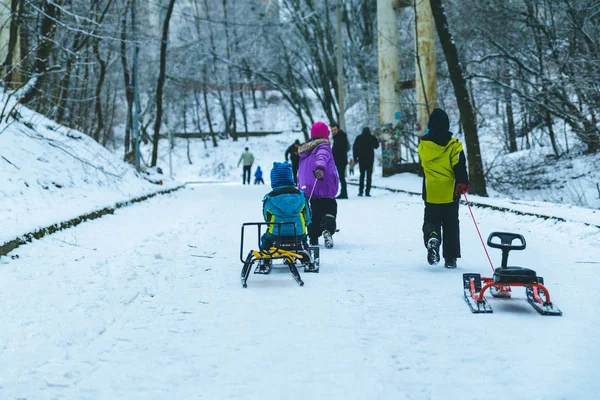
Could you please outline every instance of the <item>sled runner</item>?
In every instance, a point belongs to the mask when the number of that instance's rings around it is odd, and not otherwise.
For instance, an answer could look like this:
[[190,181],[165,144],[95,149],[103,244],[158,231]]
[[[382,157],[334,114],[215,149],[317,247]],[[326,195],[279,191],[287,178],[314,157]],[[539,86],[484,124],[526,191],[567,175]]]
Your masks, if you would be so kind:
[[[254,264],[256,263],[255,274],[269,274],[273,265],[273,260],[283,260],[283,263],[288,266],[291,274],[300,286],[304,285],[296,266],[297,261],[304,266],[304,272],[319,272],[319,246],[307,246],[296,233],[296,224],[293,222],[250,222],[242,224],[241,234],[240,255],[240,260],[243,264],[241,275],[241,282],[243,287],[247,288],[247,281]],[[257,226],[257,248],[250,251],[244,259],[244,235],[246,226]],[[277,238],[272,247],[261,250],[260,244],[262,233],[262,226],[276,225]],[[281,236],[279,232],[282,224],[294,225],[294,236]]]
[[[500,298],[511,298],[511,287],[525,287],[527,301],[539,314],[561,316],[562,312],[552,303],[549,292],[545,286],[543,278],[537,275],[535,271],[527,268],[507,265],[509,252],[513,250],[524,250],[526,246],[525,238],[520,234],[500,232],[492,232],[489,236],[487,242],[488,247],[502,249],[502,266],[494,270],[493,277],[483,277],[475,273],[467,273],[463,274],[464,297],[469,307],[473,313],[492,313],[493,311],[484,297],[485,292],[489,289],[493,297]],[[513,244],[514,240],[519,240],[520,244]],[[500,243],[493,241],[494,238],[498,238]]]

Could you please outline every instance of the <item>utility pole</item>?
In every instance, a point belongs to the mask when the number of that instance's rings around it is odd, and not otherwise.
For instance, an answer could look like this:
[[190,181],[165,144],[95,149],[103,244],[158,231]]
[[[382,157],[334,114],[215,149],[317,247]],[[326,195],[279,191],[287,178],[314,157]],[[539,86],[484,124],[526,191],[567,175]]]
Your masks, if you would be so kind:
[[132,18],[133,32],[134,52],[133,73],[134,95],[133,129],[134,137],[135,166],[137,171],[140,172],[141,168],[140,163],[140,143],[139,120],[140,105],[139,104],[139,84],[138,80],[139,70],[139,44],[137,41],[137,36],[136,27],[137,23],[136,18],[136,0],[132,0]]
[[429,115],[436,106],[437,101],[436,92],[437,83],[436,78],[435,43],[435,29],[430,2],[429,0],[415,0],[414,4],[415,20],[415,40],[416,62],[416,77],[415,81],[417,97],[417,123],[418,135],[423,135],[427,126]]
[[398,16],[396,8],[396,0],[377,0],[378,46],[379,80],[380,133],[380,138],[382,145],[382,152],[383,176],[390,176],[398,172],[401,163],[400,144],[400,139],[395,128],[400,121],[400,99],[399,94],[396,90],[396,84],[398,80],[399,64],[399,43]]
[[338,89],[339,111],[338,123],[341,130],[346,131],[345,120],[345,110],[344,87],[343,64],[343,55],[342,32],[341,4],[341,0],[337,0],[337,27],[336,31],[337,37],[337,67]]

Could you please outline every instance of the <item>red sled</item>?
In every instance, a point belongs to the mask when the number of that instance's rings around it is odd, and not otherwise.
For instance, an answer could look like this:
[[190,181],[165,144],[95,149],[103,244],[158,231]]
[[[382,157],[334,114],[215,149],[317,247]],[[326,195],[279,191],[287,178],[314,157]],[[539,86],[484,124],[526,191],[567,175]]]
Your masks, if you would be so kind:
[[[544,280],[531,269],[507,265],[509,252],[513,250],[524,250],[526,246],[525,238],[520,234],[501,232],[492,232],[489,236],[487,242],[488,247],[502,249],[502,266],[494,270],[493,277],[483,277],[475,273],[467,273],[463,274],[464,297],[469,307],[473,313],[493,313],[492,309],[484,297],[485,292],[489,289],[493,297],[500,298],[511,298],[511,287],[525,287],[526,294],[528,303],[540,314],[545,315],[561,316],[562,312],[551,302],[550,293],[544,285]],[[500,239],[500,243],[494,242],[494,238]],[[520,241],[520,244],[512,244],[516,240]]]

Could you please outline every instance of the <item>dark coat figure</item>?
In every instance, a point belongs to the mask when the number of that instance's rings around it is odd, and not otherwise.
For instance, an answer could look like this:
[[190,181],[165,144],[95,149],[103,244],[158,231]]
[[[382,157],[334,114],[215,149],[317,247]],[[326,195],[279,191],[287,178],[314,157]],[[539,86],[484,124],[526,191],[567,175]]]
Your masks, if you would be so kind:
[[285,153],[285,160],[290,161],[292,165],[292,169],[294,180],[297,184],[297,174],[299,166],[299,161],[300,159],[298,149],[300,145],[300,141],[296,140],[291,146],[289,146]]
[[428,125],[429,132],[422,137],[418,147],[418,151],[424,172],[423,189],[423,199],[425,203],[425,210],[423,228],[424,243],[428,251],[428,263],[433,264],[439,263],[439,244],[443,243],[443,253],[446,268],[456,268],[456,259],[461,257],[460,249],[459,222],[458,212],[460,195],[470,190],[464,152],[461,142],[457,138],[452,138],[452,134],[449,130],[449,121],[448,116],[442,109],[436,109],[431,113]]
[[370,190],[371,188],[375,149],[379,148],[379,142],[377,138],[371,134],[370,128],[365,127],[360,135],[355,140],[353,147],[353,155],[356,162],[358,162],[360,174],[359,181],[359,196],[363,195],[365,175],[366,177],[366,188],[365,192],[366,196],[370,196]]
[[347,152],[349,151],[350,147],[347,135],[344,131],[339,128],[337,124],[330,124],[333,137],[333,142],[332,151],[334,160],[340,181],[341,190],[340,195],[336,198],[341,199],[348,199],[347,190],[347,186],[345,172],[348,161]]

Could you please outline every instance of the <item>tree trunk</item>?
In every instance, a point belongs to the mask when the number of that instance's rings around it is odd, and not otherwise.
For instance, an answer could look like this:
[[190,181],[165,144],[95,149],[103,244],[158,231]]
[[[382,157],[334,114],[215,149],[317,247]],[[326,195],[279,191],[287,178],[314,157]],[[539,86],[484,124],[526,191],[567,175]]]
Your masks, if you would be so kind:
[[[517,143],[516,138],[516,132],[514,120],[514,115],[512,97],[512,93],[508,88],[503,88],[504,95],[506,115],[507,117],[507,124],[508,138],[509,152],[512,153],[518,151]],[[510,77],[507,82],[510,86]]]
[[[24,57],[29,53],[29,31],[26,29],[18,29],[19,39],[19,48],[20,60],[20,70],[25,71],[29,70],[30,63],[28,57]],[[19,14],[20,22],[23,17],[26,14],[27,10],[25,6],[26,1],[21,0],[19,6]],[[23,77],[20,78],[23,79]]]
[[240,90],[240,101],[242,117],[243,117],[244,129],[245,133],[248,134],[248,123],[247,112],[244,94],[244,89]]
[[121,24],[121,36],[120,51],[123,73],[125,89],[125,94],[127,105],[126,124],[125,128],[124,149],[124,157],[126,160],[130,151],[130,146],[133,146],[131,134],[133,129],[133,113],[134,93],[133,80],[131,77],[127,57],[127,16],[130,5],[130,0],[129,0],[124,9]]
[[10,86],[14,86],[17,82],[13,82],[13,77],[17,76],[13,71],[15,58],[19,58],[17,46],[19,35],[19,22],[20,14],[19,12],[21,0],[11,0],[11,15],[9,29],[9,37],[7,51],[5,59],[2,65],[2,75],[4,75],[3,80],[5,82]]
[[[213,147],[217,147],[218,143],[216,137],[213,127],[212,122],[208,101],[208,85],[206,84],[207,76],[207,72],[206,67],[203,67],[203,79],[204,77],[203,85],[203,93],[204,109],[208,127],[209,127],[210,136],[212,137]],[[195,101],[199,104],[198,100]],[[195,94],[196,96],[196,91]]]
[[48,61],[53,44],[53,38],[56,31],[56,21],[58,18],[58,9],[61,5],[62,1],[56,1],[44,0],[42,7],[43,11],[43,15],[40,30],[40,41],[38,45],[37,51],[33,68],[33,75],[30,80],[31,84],[27,91],[23,94],[19,101],[23,104],[26,104],[33,100],[40,92],[47,71]]
[[[229,113],[226,119],[226,129],[233,139],[234,141],[238,141],[236,114],[234,86],[231,66],[228,62],[227,69],[227,77],[229,89],[229,106],[230,108]],[[227,0],[222,0],[223,11],[225,23],[224,30],[225,28],[225,39],[227,60],[231,60],[231,41],[229,33],[228,7]],[[235,31],[234,36],[235,38]]]
[[151,163],[151,167],[155,167],[157,163],[159,139],[160,131],[162,120],[163,106],[162,102],[163,94],[163,90],[166,74],[166,62],[167,44],[169,28],[169,24],[174,6],[175,0],[170,0],[163,25],[160,53],[160,69],[157,83],[156,96],[156,117],[154,127],[153,146]]
[[430,2],[438,34],[444,53],[447,63],[451,81],[453,86],[464,130],[468,159],[469,171],[472,193],[481,196],[487,196],[487,193],[477,130],[476,117],[468,93],[466,81],[463,74],[462,67],[459,61],[457,49],[449,27],[442,2],[442,0],[430,0]]
[[546,110],[544,113],[546,126],[547,126],[550,139],[553,150],[556,157],[560,157],[560,153],[556,139],[556,136],[553,127],[553,120],[551,114]]
[[[196,127],[197,132],[203,133],[203,130],[201,122],[201,110],[200,112],[201,105],[198,94],[198,92],[195,88],[193,92],[195,102],[194,104],[193,111],[194,115],[193,119],[192,119]],[[205,138],[202,134],[202,139],[203,145],[205,150],[207,150],[207,143],[206,145],[207,140]],[[210,127],[210,135],[212,138],[213,134],[212,131],[212,127]],[[211,123],[208,120],[207,123]]]
[[104,128],[104,118],[102,104],[102,87],[103,87],[106,74],[107,66],[107,62],[103,60],[99,50],[99,45],[98,40],[95,40],[93,46],[93,51],[95,55],[97,61],[99,65],[99,75],[95,90],[95,118],[97,122],[97,125],[93,135],[94,140],[100,142],[101,134]]
[[183,132],[185,136],[186,134],[186,153],[189,165],[193,164],[191,157],[190,150],[190,140],[188,136],[187,138],[187,116],[188,112],[187,95],[184,99],[183,106]]
[[[110,140],[113,149],[116,144],[114,138],[114,132],[113,127],[115,126],[114,122],[117,108],[117,94],[119,94],[118,85],[116,80],[112,82],[113,84],[112,91],[110,85],[108,87],[105,108],[111,116],[108,119],[107,129],[105,129],[102,141],[102,145],[106,148],[109,141]],[[112,101],[110,95],[112,93]]]

